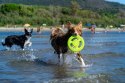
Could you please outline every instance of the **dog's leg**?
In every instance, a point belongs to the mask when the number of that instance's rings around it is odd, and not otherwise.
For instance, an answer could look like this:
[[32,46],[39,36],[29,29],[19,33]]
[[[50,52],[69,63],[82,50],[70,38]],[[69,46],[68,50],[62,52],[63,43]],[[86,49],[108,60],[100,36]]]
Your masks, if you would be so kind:
[[6,49],[9,50],[10,50],[10,47],[6,46]]
[[32,42],[29,42],[28,46],[30,47],[32,44]]
[[63,54],[62,58],[63,60],[63,65],[65,63],[66,55]]
[[24,44],[20,45],[20,46],[24,51],[24,45],[22,45]]
[[11,49],[12,45],[13,44],[8,44],[7,46],[6,44],[6,49],[9,50]]
[[31,47],[32,43],[33,42],[27,41],[24,43],[24,47],[22,48],[26,48],[27,46]]
[[58,59],[59,65],[61,65],[62,59],[62,53],[61,53],[59,54],[58,55]]
[[77,59],[81,64],[82,67],[86,66],[85,65],[84,61],[80,53],[77,53]]
[[24,44],[24,47],[26,47],[27,43],[28,45],[27,40]]
[[60,53],[59,56],[59,63],[61,66],[62,58],[62,53]]

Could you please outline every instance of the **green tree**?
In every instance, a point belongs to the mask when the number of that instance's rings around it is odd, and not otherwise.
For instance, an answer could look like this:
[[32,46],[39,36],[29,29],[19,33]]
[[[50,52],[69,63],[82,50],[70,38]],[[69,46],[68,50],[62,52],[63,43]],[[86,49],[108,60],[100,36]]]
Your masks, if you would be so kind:
[[71,11],[72,9],[71,14],[74,16],[76,16],[77,12],[80,8],[80,5],[74,0],[72,1],[71,2]]

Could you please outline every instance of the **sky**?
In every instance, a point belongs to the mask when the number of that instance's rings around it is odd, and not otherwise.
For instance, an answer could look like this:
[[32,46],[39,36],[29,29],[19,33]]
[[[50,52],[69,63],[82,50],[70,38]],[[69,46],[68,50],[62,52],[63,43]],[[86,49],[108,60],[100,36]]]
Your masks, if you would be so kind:
[[108,1],[117,2],[123,4],[125,4],[125,0],[105,0]]

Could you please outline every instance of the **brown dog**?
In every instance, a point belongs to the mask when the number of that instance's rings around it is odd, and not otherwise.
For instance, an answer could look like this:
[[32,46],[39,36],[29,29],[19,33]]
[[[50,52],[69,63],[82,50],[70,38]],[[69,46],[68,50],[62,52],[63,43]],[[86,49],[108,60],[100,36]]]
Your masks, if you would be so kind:
[[[57,52],[59,61],[60,63],[61,55],[63,58],[63,62],[64,60],[64,55],[63,54],[67,53],[68,51],[68,47],[67,43],[69,38],[73,35],[80,35],[81,37],[82,33],[82,22],[78,23],[77,25],[72,27],[72,24],[69,22],[68,22],[65,28],[67,29],[67,32],[63,32],[65,31],[60,28],[57,28],[53,29],[50,37],[52,47],[54,48],[56,54]],[[78,61],[83,65],[85,65],[81,55],[80,53],[75,53],[78,55],[76,56]]]

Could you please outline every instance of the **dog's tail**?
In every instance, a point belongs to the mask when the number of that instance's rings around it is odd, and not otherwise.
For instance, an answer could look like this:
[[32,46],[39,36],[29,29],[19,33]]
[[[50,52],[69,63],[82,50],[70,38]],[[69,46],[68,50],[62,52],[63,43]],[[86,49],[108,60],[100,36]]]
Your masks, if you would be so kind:
[[4,40],[1,41],[3,42],[1,42],[4,47],[6,44],[5,45]]

